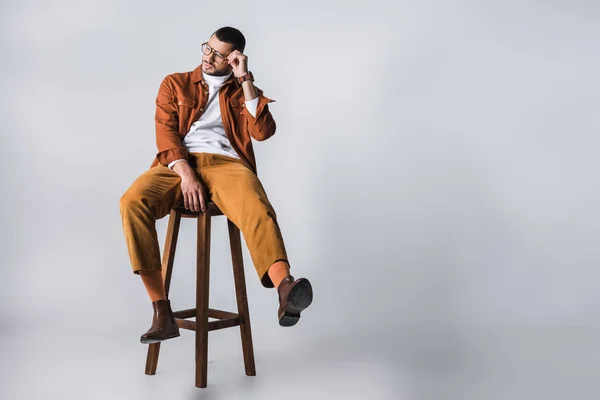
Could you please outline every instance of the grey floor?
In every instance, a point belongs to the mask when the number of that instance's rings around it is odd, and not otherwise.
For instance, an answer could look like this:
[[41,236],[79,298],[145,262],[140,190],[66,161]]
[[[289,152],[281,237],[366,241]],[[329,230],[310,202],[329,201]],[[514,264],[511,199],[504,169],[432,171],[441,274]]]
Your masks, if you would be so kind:
[[370,396],[383,399],[395,399],[398,384],[393,366],[384,354],[363,352],[358,348],[335,338],[319,338],[314,325],[308,321],[303,327],[299,325],[293,330],[270,326],[255,330],[254,338],[257,376],[245,377],[238,328],[209,333],[209,385],[204,390],[194,387],[194,341],[192,332],[182,331],[182,337],[163,343],[156,376],[147,376],[143,373],[147,347],[136,342],[138,334],[145,326],[126,322],[113,326],[79,326],[69,323],[59,326],[35,325],[8,330],[4,327],[2,346],[2,371],[0,399],[110,399],[217,398],[221,399],[256,398],[280,398],[284,391],[287,399],[299,399],[317,395],[326,397],[363,398]]
[[[139,278],[131,273],[117,220],[111,220],[115,234],[102,236],[97,241],[74,235],[46,239],[40,252],[21,251],[7,273],[0,295],[0,399],[17,400],[42,399],[261,399],[284,399],[463,400],[593,400],[599,398],[600,330],[597,308],[597,281],[583,273],[566,278],[535,267],[543,262],[511,263],[490,267],[483,258],[477,265],[487,265],[487,269],[447,264],[452,258],[440,246],[435,252],[408,245],[397,251],[397,264],[389,264],[392,255],[384,252],[295,252],[293,273],[311,280],[316,297],[295,327],[284,328],[277,326],[277,292],[261,287],[244,246],[244,257],[257,375],[249,378],[244,373],[239,332],[236,328],[210,333],[208,387],[204,390],[194,387],[194,341],[191,332],[183,331],[181,337],[164,343],[156,376],[144,375],[146,348],[138,338],[149,326],[152,310]],[[235,311],[235,299],[225,219],[214,220],[211,253],[210,307]],[[194,305],[194,223],[184,223],[181,228],[170,295],[174,310]],[[353,239],[352,232],[340,232],[339,241],[359,248],[360,239]],[[84,232],[84,222],[63,228],[73,232]],[[159,221],[159,239],[163,243],[166,219]]]
[[137,342],[139,334],[146,328],[145,318],[132,318],[128,322],[122,317],[82,324],[73,321],[53,321],[47,316],[2,322],[0,399],[281,399],[285,392],[285,399],[457,399],[591,399],[592,393],[598,393],[597,380],[600,363],[598,356],[598,336],[578,329],[513,331],[498,329],[461,336],[441,326],[426,333],[415,328],[397,329],[370,336],[365,328],[368,318],[357,319],[358,329],[345,335],[323,335],[322,325],[328,323],[326,318],[308,312],[295,328],[281,328],[268,318],[256,318],[253,325],[257,376],[245,377],[238,328],[209,333],[209,386],[203,390],[194,386],[194,345],[192,333],[184,330],[181,337],[164,343],[156,376],[146,376],[143,372],[147,347]]
[[[277,326],[277,293],[260,285],[245,246],[243,250],[257,372],[255,377],[245,376],[238,328],[210,332],[208,386],[204,389],[194,387],[194,341],[192,333],[184,330],[181,337],[163,343],[156,376],[144,375],[146,348],[138,338],[150,325],[151,307],[139,278],[131,274],[124,251],[102,253],[94,243],[74,237],[69,241],[57,241],[44,252],[20,254],[25,263],[9,271],[7,287],[0,294],[0,399],[141,399],[281,399],[285,394],[285,399],[462,400],[586,400],[599,398],[600,332],[595,304],[595,280],[556,280],[555,289],[532,278],[524,281],[488,277],[467,269],[453,268],[451,275],[438,253],[420,263],[404,262],[393,276],[387,272],[386,254],[361,256],[348,252],[319,263],[311,253],[297,253],[294,274],[311,278],[315,299],[295,327],[284,328]],[[211,256],[210,306],[235,312],[235,297],[224,220],[214,220]],[[194,305],[194,225],[182,224],[170,295],[174,310],[188,308]],[[84,270],[74,263],[60,264],[68,256],[75,260],[90,260]],[[108,237],[106,248],[123,246],[121,236]],[[159,235],[162,244],[166,219],[159,222]]]

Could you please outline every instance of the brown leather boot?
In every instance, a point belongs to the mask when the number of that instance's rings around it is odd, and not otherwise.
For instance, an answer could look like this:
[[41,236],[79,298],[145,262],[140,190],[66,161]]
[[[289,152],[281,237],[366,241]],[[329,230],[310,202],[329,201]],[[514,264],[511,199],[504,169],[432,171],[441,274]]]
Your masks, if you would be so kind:
[[140,341],[144,344],[149,344],[180,336],[179,329],[176,323],[171,309],[169,300],[159,300],[152,303],[154,311],[151,328],[146,333],[142,335]]
[[311,304],[313,296],[312,287],[309,281],[305,277],[294,281],[294,277],[290,275],[284,278],[279,285],[277,291],[278,291],[280,306],[278,312],[279,326],[292,326],[296,324],[300,317],[300,312],[306,308]]

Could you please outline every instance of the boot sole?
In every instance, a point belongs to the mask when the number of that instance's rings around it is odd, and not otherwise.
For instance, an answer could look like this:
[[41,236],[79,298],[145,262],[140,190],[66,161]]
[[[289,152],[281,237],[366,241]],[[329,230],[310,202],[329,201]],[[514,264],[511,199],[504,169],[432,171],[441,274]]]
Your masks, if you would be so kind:
[[173,338],[181,336],[179,332],[175,332],[171,334],[170,334],[165,337],[159,339],[157,338],[152,338],[142,339],[140,340],[142,344],[151,344],[156,343]]
[[279,325],[286,327],[292,326],[296,324],[300,318],[300,313],[312,303],[313,295],[312,286],[308,280],[302,280],[297,283],[288,295],[287,306],[279,320]]

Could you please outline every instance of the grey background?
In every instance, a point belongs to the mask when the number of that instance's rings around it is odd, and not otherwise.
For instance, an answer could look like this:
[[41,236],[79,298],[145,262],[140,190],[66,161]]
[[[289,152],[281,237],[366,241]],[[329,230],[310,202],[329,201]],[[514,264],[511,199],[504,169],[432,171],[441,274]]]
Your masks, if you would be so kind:
[[[598,135],[600,6],[594,1],[376,1],[231,2],[69,1],[3,1],[0,9],[2,181],[2,278],[0,282],[0,397],[4,399],[220,399],[255,398],[318,399],[590,399],[598,397],[600,309],[598,289],[599,235]],[[316,299],[295,328],[280,328],[276,322],[277,294],[260,286],[245,246],[245,259],[258,376],[244,376],[238,330],[220,331],[209,335],[209,388],[193,387],[193,338],[190,332],[164,344],[156,377],[143,375],[146,348],[137,341],[150,324],[151,306],[139,278],[132,275],[119,216],[119,199],[136,177],[148,168],[156,152],[153,121],[155,96],[161,79],[169,73],[194,69],[201,61],[200,46],[216,28],[228,24],[246,34],[249,66],[268,98],[279,129],[273,139],[255,144],[259,175],[278,214],[294,275],[311,278]],[[213,222],[211,308],[235,309],[225,221],[220,217]],[[193,306],[194,223],[183,221],[171,297],[175,309]],[[162,247],[167,218],[157,222]]]

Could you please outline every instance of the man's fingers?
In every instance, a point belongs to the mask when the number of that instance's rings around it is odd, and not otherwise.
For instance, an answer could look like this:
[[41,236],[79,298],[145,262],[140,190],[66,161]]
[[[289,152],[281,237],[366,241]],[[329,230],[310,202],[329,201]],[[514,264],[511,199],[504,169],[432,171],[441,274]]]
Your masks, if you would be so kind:
[[198,182],[198,186],[192,185],[190,191],[186,188],[183,192],[184,202],[184,207],[189,210],[195,212],[200,212],[198,211],[206,212],[206,201],[204,195],[204,190],[201,182]]
[[193,204],[193,208],[191,210],[195,212],[198,212],[199,210],[199,200],[196,192],[192,192],[191,196]]
[[206,210],[206,203],[202,190],[200,190],[198,191],[200,202],[202,212],[205,212]]

